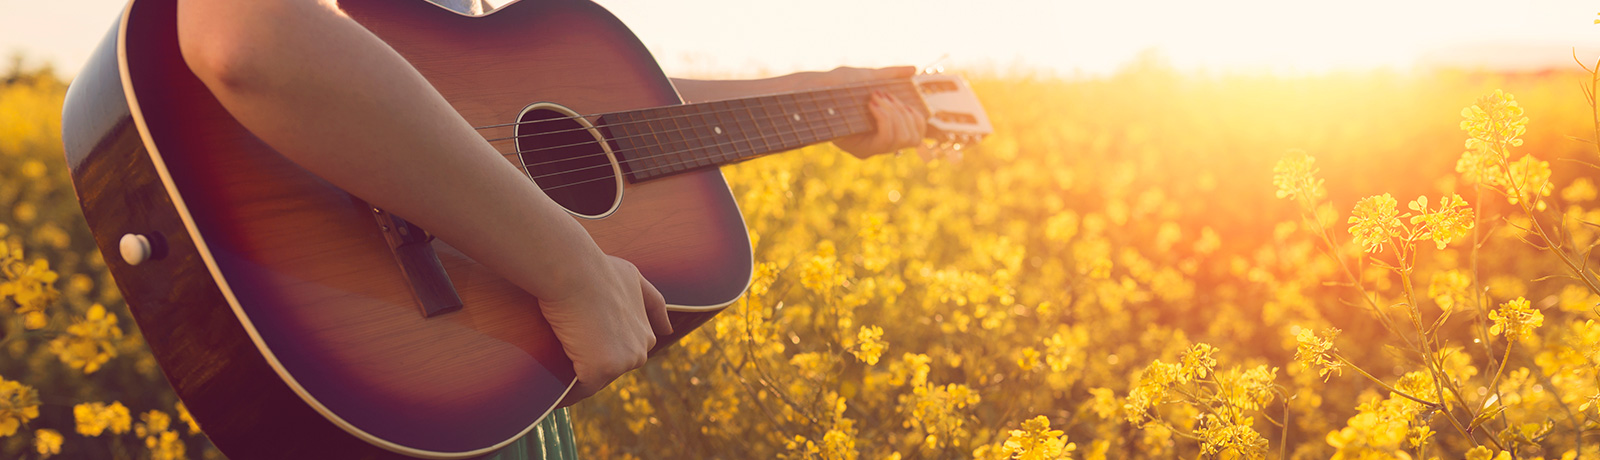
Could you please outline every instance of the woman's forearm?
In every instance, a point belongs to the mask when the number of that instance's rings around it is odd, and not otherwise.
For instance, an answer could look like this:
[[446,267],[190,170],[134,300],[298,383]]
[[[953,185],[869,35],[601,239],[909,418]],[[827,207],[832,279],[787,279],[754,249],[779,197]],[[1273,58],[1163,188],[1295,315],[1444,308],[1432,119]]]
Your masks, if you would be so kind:
[[[328,3],[311,0],[236,1],[183,0],[179,20],[180,43],[188,64],[235,118],[273,148],[311,172],[369,202],[411,220],[537,296],[563,295],[560,291],[593,271],[604,256],[585,231],[482,138],[409,63],[376,37]],[[537,233],[541,238],[519,237]]]

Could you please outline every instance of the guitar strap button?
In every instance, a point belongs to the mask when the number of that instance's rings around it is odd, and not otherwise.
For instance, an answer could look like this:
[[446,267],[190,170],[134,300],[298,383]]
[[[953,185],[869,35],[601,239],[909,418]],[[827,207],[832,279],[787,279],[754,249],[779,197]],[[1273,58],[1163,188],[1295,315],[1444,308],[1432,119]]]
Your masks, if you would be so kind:
[[149,239],[143,235],[131,233],[123,235],[119,243],[120,253],[124,261],[131,265],[138,265],[150,259],[153,253],[152,247]]

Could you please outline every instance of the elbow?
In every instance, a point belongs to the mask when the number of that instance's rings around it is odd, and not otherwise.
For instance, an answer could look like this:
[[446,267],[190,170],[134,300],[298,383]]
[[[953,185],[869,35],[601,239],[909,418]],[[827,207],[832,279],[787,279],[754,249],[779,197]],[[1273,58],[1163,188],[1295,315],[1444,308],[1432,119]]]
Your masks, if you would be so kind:
[[330,0],[271,1],[267,2],[243,1],[179,0],[177,29],[180,51],[190,70],[214,92],[223,93],[252,92],[269,85],[273,78],[272,72],[284,66],[281,47],[292,45],[294,38],[284,35],[313,29],[316,15],[337,11]]
[[187,11],[180,9],[178,31],[179,44],[182,57],[190,70],[214,92],[227,92],[246,91],[257,83],[254,61],[252,35],[232,20],[217,17],[191,8]]
[[238,92],[247,91],[258,83],[253,77],[256,73],[251,70],[251,57],[246,45],[230,39],[219,39],[215,40],[184,33],[180,27],[180,44],[182,56],[191,71],[214,92]]

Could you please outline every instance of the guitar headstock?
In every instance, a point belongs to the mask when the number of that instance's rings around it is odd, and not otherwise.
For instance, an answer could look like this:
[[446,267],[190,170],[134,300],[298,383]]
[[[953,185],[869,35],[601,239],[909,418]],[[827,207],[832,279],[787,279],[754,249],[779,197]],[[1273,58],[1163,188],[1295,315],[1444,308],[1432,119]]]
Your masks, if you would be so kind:
[[940,143],[941,147],[959,150],[963,145],[975,143],[993,131],[989,118],[968,83],[958,76],[934,73],[923,73],[912,77],[912,82],[920,94],[928,110],[928,136]]

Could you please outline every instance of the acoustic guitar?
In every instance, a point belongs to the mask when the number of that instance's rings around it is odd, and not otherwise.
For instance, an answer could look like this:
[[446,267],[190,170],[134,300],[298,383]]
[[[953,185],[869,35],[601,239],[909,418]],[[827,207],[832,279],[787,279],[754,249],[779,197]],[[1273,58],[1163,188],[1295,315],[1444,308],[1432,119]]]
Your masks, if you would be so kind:
[[[373,207],[288,161],[241,126],[188,69],[178,49],[175,0],[132,0],[68,90],[63,123],[66,157],[81,207],[107,264],[166,377],[214,444],[233,458],[469,458],[489,454],[526,433],[555,406],[574,381],[573,369],[531,295],[400,217]],[[593,2],[574,0],[524,0],[475,18],[413,0],[341,0],[342,9],[397,50],[514,164],[585,227],[604,252],[629,260],[665,295],[675,335],[661,339],[656,352],[692,331],[742,295],[752,275],[752,250],[741,215],[718,166],[872,130],[866,100],[873,91],[887,91],[928,115],[931,136],[951,142],[971,143],[990,131],[989,121],[964,80],[935,75],[717,102],[685,104],[644,46],[620,21]]]

